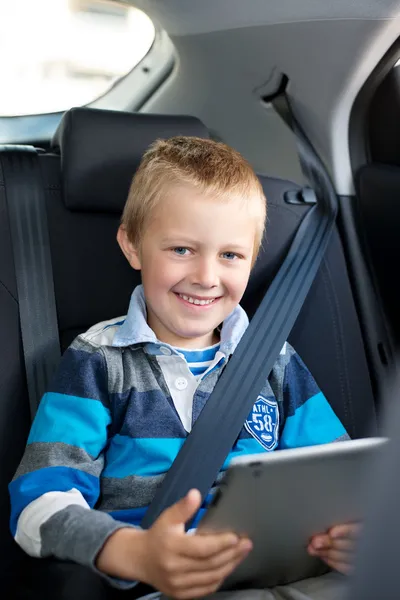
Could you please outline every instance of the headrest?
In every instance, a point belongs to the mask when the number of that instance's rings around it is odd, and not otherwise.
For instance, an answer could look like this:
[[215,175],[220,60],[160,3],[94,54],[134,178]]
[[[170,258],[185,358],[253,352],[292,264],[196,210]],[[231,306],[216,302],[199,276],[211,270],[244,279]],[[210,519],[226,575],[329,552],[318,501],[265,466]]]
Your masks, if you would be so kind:
[[132,178],[147,147],[158,138],[167,138],[178,135],[188,135],[202,137],[209,137],[208,131],[201,121],[194,117],[184,116],[141,114],[86,108],[73,108],[64,114],[52,141],[53,150],[61,152],[61,162],[64,203],[68,209],[76,211],[88,211],[121,213],[125,203]]

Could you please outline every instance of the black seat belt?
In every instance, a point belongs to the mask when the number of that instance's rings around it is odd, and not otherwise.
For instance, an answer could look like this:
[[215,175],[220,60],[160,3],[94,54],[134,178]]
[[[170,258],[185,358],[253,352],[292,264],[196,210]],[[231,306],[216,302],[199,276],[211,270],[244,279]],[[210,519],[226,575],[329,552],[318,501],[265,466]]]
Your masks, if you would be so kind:
[[42,396],[45,392],[60,360],[60,348],[56,310],[45,197],[38,156],[35,148],[28,146],[0,146],[0,164],[3,174],[12,242],[18,297],[21,331],[31,415],[33,419]]
[[337,200],[335,191],[323,165],[292,115],[286,96],[282,94],[273,99],[273,106],[295,134],[301,166],[304,174],[314,189],[318,200],[303,219],[285,259],[231,358],[175,460],[165,477],[141,523],[144,528],[149,528],[162,512],[184,496],[191,488],[197,488],[204,499],[213,485],[220,469],[231,449],[294,324],[322,261],[335,222],[337,211]]

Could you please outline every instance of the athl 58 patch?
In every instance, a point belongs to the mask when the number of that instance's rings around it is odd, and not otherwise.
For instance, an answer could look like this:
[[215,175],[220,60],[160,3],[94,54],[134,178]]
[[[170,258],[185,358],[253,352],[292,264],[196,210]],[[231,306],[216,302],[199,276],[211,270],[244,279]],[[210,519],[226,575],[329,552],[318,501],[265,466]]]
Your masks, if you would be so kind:
[[245,423],[245,428],[266,450],[271,451],[278,445],[279,421],[279,412],[276,400],[269,400],[259,395]]

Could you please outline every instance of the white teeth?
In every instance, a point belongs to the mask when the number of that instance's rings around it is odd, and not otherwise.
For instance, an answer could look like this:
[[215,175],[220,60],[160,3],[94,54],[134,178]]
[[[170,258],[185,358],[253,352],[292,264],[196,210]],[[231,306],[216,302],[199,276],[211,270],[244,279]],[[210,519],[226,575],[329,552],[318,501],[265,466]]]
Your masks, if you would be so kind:
[[215,299],[204,300],[200,300],[187,296],[183,294],[179,294],[180,297],[184,299],[184,300],[196,305],[207,305],[212,303]]

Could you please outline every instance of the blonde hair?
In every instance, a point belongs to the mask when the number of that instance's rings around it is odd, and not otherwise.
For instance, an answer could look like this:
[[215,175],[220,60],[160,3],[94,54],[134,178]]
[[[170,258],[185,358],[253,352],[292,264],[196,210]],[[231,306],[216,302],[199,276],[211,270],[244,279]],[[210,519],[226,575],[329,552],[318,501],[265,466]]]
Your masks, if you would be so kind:
[[245,202],[258,201],[257,220],[258,224],[253,255],[254,264],[261,245],[266,219],[266,199],[260,182],[250,164],[234,149],[223,143],[196,137],[179,136],[168,139],[157,139],[143,155],[140,165],[133,178],[123,213],[121,223],[125,228],[130,242],[139,249],[144,231],[154,209],[162,199],[168,186],[186,184],[203,193],[226,200],[233,197],[240,197]]

